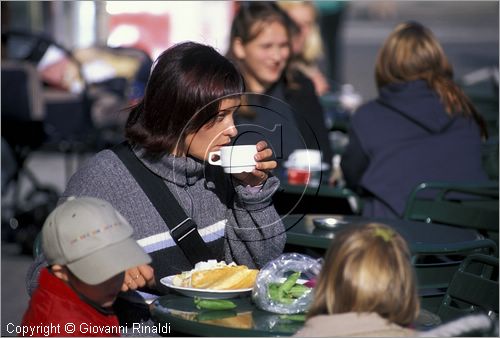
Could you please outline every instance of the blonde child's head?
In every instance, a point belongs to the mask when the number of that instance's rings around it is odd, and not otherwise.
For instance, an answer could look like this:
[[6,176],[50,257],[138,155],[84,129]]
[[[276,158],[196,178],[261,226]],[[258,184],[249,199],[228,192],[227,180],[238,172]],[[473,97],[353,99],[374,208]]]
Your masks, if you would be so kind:
[[372,312],[376,313],[394,323],[405,326],[413,322],[419,312],[419,303],[414,272],[410,262],[410,254],[405,240],[396,232],[386,225],[377,223],[369,223],[351,227],[336,234],[327,253],[323,268],[319,276],[317,285],[315,289],[315,298],[307,317],[323,314],[333,314],[353,312],[362,313]]

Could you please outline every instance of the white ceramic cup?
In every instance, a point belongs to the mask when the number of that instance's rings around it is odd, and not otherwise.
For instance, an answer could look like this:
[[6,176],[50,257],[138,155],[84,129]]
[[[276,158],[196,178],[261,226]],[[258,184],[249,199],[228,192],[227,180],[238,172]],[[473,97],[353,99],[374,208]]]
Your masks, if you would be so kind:
[[[256,163],[254,157],[257,152],[256,145],[238,145],[234,146],[229,146],[221,147],[219,151],[214,151],[209,153],[209,157],[208,162],[212,165],[222,166],[224,171],[224,172],[232,174],[235,173],[250,172],[254,169]],[[212,158],[215,154],[219,156],[219,160],[213,162]]]
[[308,169],[313,171],[322,170],[321,155],[321,151],[314,149],[297,149],[292,152],[289,157],[287,163],[287,167],[289,168]]

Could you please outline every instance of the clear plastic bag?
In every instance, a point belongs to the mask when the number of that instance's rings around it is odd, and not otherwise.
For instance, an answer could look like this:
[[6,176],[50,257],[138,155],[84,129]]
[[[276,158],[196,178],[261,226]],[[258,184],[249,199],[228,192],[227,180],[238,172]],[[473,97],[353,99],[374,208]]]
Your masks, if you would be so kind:
[[[258,274],[252,294],[252,298],[257,307],[266,311],[282,314],[292,314],[306,312],[313,298],[313,290],[312,285],[321,269],[322,263],[322,259],[317,260],[309,256],[296,253],[286,253],[265,265]],[[297,277],[297,273],[301,273],[295,283],[291,280]],[[288,280],[288,284],[284,282]]]

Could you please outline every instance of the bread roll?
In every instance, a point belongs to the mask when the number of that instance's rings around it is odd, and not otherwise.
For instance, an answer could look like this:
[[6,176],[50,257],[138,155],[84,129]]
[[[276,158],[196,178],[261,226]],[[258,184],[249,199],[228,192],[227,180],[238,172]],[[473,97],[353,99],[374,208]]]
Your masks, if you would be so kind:
[[223,261],[219,262],[214,260],[198,262],[192,270],[183,272],[172,277],[172,282],[174,286],[182,287],[217,290],[231,290],[252,288],[255,282],[259,270],[251,269],[244,265],[238,266],[233,262],[228,265]]
[[253,287],[258,271],[259,270],[249,269],[245,266],[229,266],[226,267],[209,270],[194,271],[191,277],[191,287],[196,288],[218,290],[233,290]]

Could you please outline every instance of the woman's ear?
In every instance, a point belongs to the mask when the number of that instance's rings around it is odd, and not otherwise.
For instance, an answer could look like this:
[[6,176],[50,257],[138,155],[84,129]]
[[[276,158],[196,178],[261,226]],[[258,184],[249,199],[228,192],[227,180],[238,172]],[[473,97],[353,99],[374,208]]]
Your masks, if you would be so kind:
[[58,264],[55,264],[50,267],[50,271],[51,271],[53,275],[62,280],[66,282],[69,280],[68,273],[68,271],[66,267]]
[[235,38],[233,45],[233,52],[235,56],[239,59],[244,59],[246,56],[246,54],[244,46],[242,40],[239,38]]

